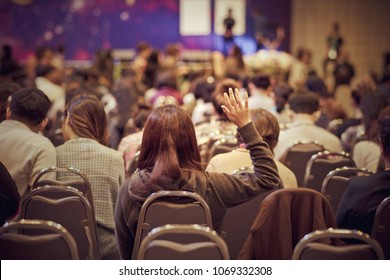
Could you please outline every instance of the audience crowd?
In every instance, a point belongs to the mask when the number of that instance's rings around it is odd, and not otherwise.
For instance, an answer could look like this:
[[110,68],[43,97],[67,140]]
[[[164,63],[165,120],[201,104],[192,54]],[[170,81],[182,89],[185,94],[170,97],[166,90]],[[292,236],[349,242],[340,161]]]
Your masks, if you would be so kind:
[[[187,61],[182,61],[180,45],[168,45],[165,51],[157,50],[144,41],[137,46],[137,56],[130,62],[115,67],[110,50],[98,51],[91,68],[85,69],[67,67],[61,51],[42,46],[23,64],[14,60],[9,46],[4,46],[2,60],[7,59],[7,63],[0,64],[0,224],[10,220],[17,220],[20,207],[41,170],[52,166],[76,168],[86,175],[91,184],[96,220],[98,247],[101,259],[131,259],[139,213],[145,199],[154,192],[161,190],[184,190],[200,194],[209,205],[214,229],[220,234],[225,214],[228,208],[244,203],[260,193],[275,189],[302,187],[284,160],[289,147],[296,142],[319,142],[328,152],[348,152],[358,167],[371,170],[375,175],[352,178],[335,216],[338,228],[358,229],[370,235],[376,209],[381,201],[390,195],[390,72],[385,72],[381,80],[368,74],[363,77],[355,77],[354,67],[345,50],[340,46],[333,73],[323,78],[311,65],[312,50],[300,48],[289,72],[285,76],[275,75],[273,71],[258,71],[246,65],[240,46],[233,45],[227,55],[215,54],[210,64],[194,67]],[[66,175],[45,174],[46,179],[68,180]],[[232,175],[242,167],[250,170],[246,177]],[[224,144],[224,153],[215,153],[220,144]]]

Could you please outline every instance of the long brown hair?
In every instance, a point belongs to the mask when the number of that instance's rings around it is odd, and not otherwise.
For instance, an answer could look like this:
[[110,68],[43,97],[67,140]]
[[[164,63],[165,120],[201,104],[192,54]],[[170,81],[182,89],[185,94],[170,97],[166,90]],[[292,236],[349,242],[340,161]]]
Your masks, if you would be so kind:
[[82,94],[75,97],[71,99],[67,105],[66,112],[68,119],[68,124],[76,135],[80,137],[92,139],[96,140],[100,143],[104,145],[108,146],[109,142],[109,135],[107,125],[107,117],[103,105],[98,98],[93,95],[89,94]]
[[156,108],[148,118],[144,128],[143,136],[138,164],[139,169],[152,169],[151,178],[151,182],[157,182],[161,176],[172,178],[179,178],[181,174],[181,169],[188,169],[202,171],[201,160],[199,150],[197,145],[194,127],[190,118],[186,112],[180,108],[174,105],[164,105]]

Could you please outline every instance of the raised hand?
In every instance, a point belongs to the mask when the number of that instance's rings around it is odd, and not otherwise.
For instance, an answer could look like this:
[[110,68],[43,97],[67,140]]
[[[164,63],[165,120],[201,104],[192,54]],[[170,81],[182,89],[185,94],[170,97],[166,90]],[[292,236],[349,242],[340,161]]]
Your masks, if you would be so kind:
[[236,87],[234,93],[232,88],[229,88],[229,94],[225,92],[224,95],[225,105],[221,106],[223,110],[231,122],[237,125],[238,129],[244,126],[250,122],[250,115],[248,105],[248,95],[246,91],[245,93],[244,100],[244,104],[242,103],[239,91]]

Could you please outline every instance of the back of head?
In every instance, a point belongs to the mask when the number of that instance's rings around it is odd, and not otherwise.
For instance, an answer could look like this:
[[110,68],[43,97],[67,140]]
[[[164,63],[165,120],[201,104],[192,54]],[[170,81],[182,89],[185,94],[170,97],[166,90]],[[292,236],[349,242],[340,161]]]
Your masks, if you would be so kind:
[[200,99],[200,98],[204,100],[204,102],[210,102],[211,100],[212,93],[214,92],[216,88],[215,79],[212,77],[206,77],[208,78],[200,77],[196,82],[196,84],[194,88],[194,94],[196,99]]
[[[387,161],[390,160],[390,106],[386,106],[380,113],[378,123],[379,121],[379,137],[381,145],[383,149],[383,155]],[[388,163],[386,167],[389,167],[389,163]]]
[[253,85],[257,88],[265,90],[268,89],[271,84],[270,81],[270,77],[268,75],[262,74],[258,74],[260,75],[256,75],[252,80]]
[[6,109],[8,104],[8,100],[11,95],[15,92],[21,88],[19,84],[9,82],[11,83],[6,83],[0,84],[0,122],[6,119]]
[[254,125],[259,133],[262,137],[264,141],[268,144],[272,152],[277,143],[280,131],[279,123],[276,117],[270,112],[266,110],[262,109],[255,109],[250,111],[251,119]]
[[295,113],[299,114],[308,114],[310,115],[314,113],[319,110],[319,99],[317,95],[311,92],[299,92],[295,93],[294,93],[289,97],[288,102],[289,105],[291,110]]
[[194,127],[190,117],[184,110],[177,106],[173,105],[166,105],[155,108],[149,116],[145,125],[143,135],[138,165],[139,169],[146,169],[153,170],[151,177],[152,182],[157,182],[161,177],[176,178],[180,177],[182,168],[189,169],[202,170],[200,163],[200,155],[197,144]]
[[35,67],[36,76],[39,77],[46,77],[51,73],[56,70],[55,67],[49,64],[40,64]]
[[363,114],[363,123],[365,131],[366,137],[369,140],[375,140],[376,142],[378,130],[378,123],[377,121],[379,116],[382,109],[388,105],[388,101],[387,97],[384,93],[380,92],[370,92],[372,93],[367,93],[362,96],[360,102],[359,106]]
[[67,105],[66,112],[66,116],[68,120],[68,124],[75,134],[80,137],[86,138],[93,139],[104,145],[108,145],[109,139],[108,134],[106,113],[105,113],[103,105],[96,96],[89,94],[81,94],[83,95],[78,95],[71,99]]
[[46,117],[48,111],[51,105],[49,98],[40,90],[31,88],[23,88],[13,93],[10,105],[11,119],[20,121],[29,125],[35,126],[41,123]]
[[328,97],[329,95],[327,88],[324,82],[316,73],[312,73],[312,75],[309,75],[309,76],[306,81],[306,86],[308,90],[314,93],[319,94],[319,96],[324,97]]
[[216,85],[216,88],[212,95],[212,102],[214,109],[217,113],[219,116],[223,116],[227,118],[221,107],[221,106],[225,104],[224,97],[224,92],[228,93],[229,88],[240,88],[240,87],[239,83],[235,80],[231,79],[224,79]]
[[289,97],[292,94],[293,90],[287,83],[278,83],[274,88],[275,101],[276,107],[277,112],[280,113],[282,112]]
[[162,72],[157,76],[156,83],[156,88],[159,89],[165,87],[173,89],[177,89],[178,88],[177,83],[176,76],[172,73],[168,71],[166,72]]

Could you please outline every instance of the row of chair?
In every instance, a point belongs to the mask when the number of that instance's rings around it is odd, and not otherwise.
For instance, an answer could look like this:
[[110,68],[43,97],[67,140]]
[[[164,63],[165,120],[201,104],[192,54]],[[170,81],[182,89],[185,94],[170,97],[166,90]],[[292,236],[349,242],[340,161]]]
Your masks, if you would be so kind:
[[[74,238],[77,245],[77,251],[79,259],[97,259],[98,255],[96,243],[96,233],[93,216],[88,209],[88,200],[77,190],[68,186],[57,186],[50,185],[38,187],[32,191],[28,198],[22,204],[22,217],[29,219],[40,219],[51,220],[62,225]],[[196,194],[188,192],[180,192],[162,191],[152,195],[146,200],[141,209],[133,254],[134,259],[140,258],[140,248],[147,237],[154,229],[170,224],[192,225],[196,223],[200,227],[205,226],[211,229],[212,225],[210,210],[203,198]],[[241,205],[228,209],[225,218],[221,235],[229,250],[230,258],[236,259],[246,239],[250,233],[250,229],[258,213],[258,209],[262,202],[271,193],[264,193]],[[385,223],[390,219],[380,218],[390,214],[390,197],[384,204],[378,207],[377,216],[374,223],[374,230],[372,236],[378,239],[388,254],[389,246],[386,236],[390,229],[390,225]],[[205,238],[204,234],[200,239],[197,233],[189,234],[187,229],[186,237],[172,238],[171,242],[181,243],[185,242],[189,244],[207,242],[218,243],[211,237]],[[34,236],[38,233],[26,228],[22,233]],[[180,246],[179,251],[191,251],[193,246]],[[195,248],[212,247],[216,245],[206,244],[196,244]],[[311,190],[299,189],[304,193]],[[282,190],[283,194],[292,190]],[[166,242],[160,246],[171,244]],[[322,195],[316,191],[316,195]],[[173,234],[167,233],[168,237]],[[82,213],[87,213],[83,217]],[[218,253],[222,256],[226,254]],[[8,250],[0,250],[3,252]]]

